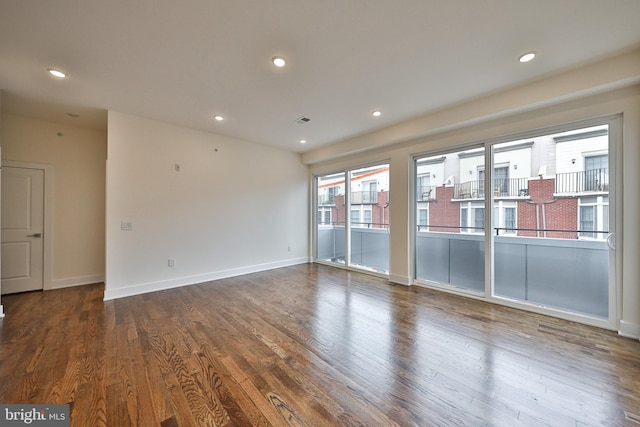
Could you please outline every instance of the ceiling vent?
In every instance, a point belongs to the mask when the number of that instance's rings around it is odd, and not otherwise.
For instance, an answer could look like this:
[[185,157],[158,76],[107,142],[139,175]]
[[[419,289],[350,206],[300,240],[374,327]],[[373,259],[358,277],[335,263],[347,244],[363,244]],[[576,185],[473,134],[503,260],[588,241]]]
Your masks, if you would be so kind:
[[295,120],[294,122],[300,124],[305,124],[311,121],[311,119],[303,116]]

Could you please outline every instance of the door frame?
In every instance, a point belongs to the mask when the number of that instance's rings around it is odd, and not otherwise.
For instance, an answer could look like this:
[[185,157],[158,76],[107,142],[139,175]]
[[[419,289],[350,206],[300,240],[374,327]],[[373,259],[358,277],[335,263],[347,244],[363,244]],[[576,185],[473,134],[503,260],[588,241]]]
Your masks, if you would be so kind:
[[7,167],[42,170],[44,175],[44,212],[43,235],[43,290],[48,290],[52,289],[52,271],[53,249],[53,238],[52,234],[53,226],[52,206],[53,198],[53,168],[51,165],[36,163],[2,160],[1,164],[3,169]]
[[[464,145],[455,145],[441,149],[429,150],[412,155],[413,169],[411,173],[410,186],[412,196],[411,221],[413,229],[411,245],[413,263],[412,276],[412,284],[441,290],[446,292],[510,307],[615,331],[624,336],[637,337],[636,329],[623,321],[623,299],[622,274],[623,250],[624,245],[622,188],[623,176],[623,113],[617,113],[584,119],[572,120],[553,125],[537,127],[522,132],[508,133],[481,141],[472,141]],[[491,226],[486,226],[484,239],[485,255],[485,290],[480,293],[416,279],[416,236],[415,181],[417,177],[415,163],[416,159],[428,156],[436,156],[446,153],[485,147],[484,155],[486,170],[493,170],[492,147],[497,144],[522,139],[526,139],[548,134],[604,124],[609,125],[609,141],[608,145],[609,163],[609,219],[610,230],[614,233],[615,249],[609,248],[609,272],[608,281],[609,315],[606,320],[558,309],[525,303],[493,295],[494,264],[493,241],[494,201],[493,192],[488,192],[485,201],[485,220],[491,219]],[[485,188],[489,188],[492,175],[485,174]]]

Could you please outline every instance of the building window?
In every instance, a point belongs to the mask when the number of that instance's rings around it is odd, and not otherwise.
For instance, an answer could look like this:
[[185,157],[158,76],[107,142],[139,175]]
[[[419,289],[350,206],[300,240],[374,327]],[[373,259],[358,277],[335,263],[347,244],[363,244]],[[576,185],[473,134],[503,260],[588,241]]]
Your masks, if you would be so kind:
[[370,205],[361,205],[357,206],[352,206],[351,213],[351,227],[361,227],[370,228],[372,225],[372,210]]
[[461,204],[460,213],[460,231],[463,233],[484,233],[485,217],[484,204],[481,202],[470,202]]
[[510,207],[504,208],[504,223],[505,233],[512,234],[516,233],[516,208]]
[[340,187],[329,187],[328,190],[328,204],[335,204],[335,197],[338,193],[338,188]]
[[506,234],[514,235],[517,231],[517,206],[516,202],[506,200],[496,200],[494,204],[494,222],[496,229],[497,235],[508,235]]
[[352,209],[351,212],[351,226],[354,227],[362,227],[360,215],[360,210],[358,209]]
[[422,174],[417,177],[416,184],[416,197],[418,201],[424,201],[428,200],[431,196],[430,179],[430,174]]
[[471,211],[474,213],[474,227],[473,232],[480,233],[478,232],[483,232],[485,223],[484,208],[476,208]]
[[601,155],[589,156],[585,157],[585,191],[608,191],[608,154]]
[[[494,167],[493,181],[494,185],[493,184],[494,197],[502,197],[509,196],[509,166]],[[484,195],[484,187],[485,171],[482,167],[482,169],[478,169],[478,188],[480,189],[480,193]]]
[[372,212],[370,209],[366,209],[363,211],[364,215],[364,226],[370,227],[371,226],[372,218]]
[[377,203],[377,181],[367,181],[362,184],[363,191],[362,198],[363,196],[362,203]]
[[585,170],[608,169],[608,154],[603,154],[605,155],[601,155],[591,156],[585,157]]
[[461,218],[460,222],[461,232],[465,233],[469,232],[468,225],[468,213],[469,209],[466,207],[461,207]]
[[493,181],[494,179],[494,196],[498,197],[503,196],[509,196],[509,166],[504,166],[502,167],[495,167]]
[[421,231],[428,231],[428,227],[429,223],[428,218],[428,208],[426,207],[419,207],[418,210],[418,216],[417,220],[418,230]]
[[579,201],[579,222],[578,226],[580,231],[579,236],[581,238],[594,239],[605,240],[609,231],[608,216],[608,196],[597,196],[593,197],[582,197]]
[[581,237],[594,238],[596,234],[590,231],[595,230],[595,206],[581,206],[580,211],[580,225],[579,227],[581,231],[580,235]]
[[321,225],[331,225],[331,209],[327,208],[320,208],[318,211],[318,224]]

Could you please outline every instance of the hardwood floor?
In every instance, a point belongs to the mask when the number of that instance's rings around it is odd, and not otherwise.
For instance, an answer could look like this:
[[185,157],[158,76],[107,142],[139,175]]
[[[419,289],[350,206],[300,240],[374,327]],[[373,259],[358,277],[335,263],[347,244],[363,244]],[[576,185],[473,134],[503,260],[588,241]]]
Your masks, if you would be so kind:
[[73,426],[241,426],[245,425],[304,426],[352,425],[387,426],[539,426],[640,426],[640,342],[619,337],[616,333],[416,287],[390,286],[386,280],[312,263],[103,303],[103,285],[3,296],[6,317],[0,323],[0,403],[70,403]]

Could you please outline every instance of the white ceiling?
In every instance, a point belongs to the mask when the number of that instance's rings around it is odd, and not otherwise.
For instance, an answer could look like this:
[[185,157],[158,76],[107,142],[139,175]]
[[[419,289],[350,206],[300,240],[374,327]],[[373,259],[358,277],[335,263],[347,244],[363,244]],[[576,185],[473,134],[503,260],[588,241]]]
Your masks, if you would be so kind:
[[[50,0],[0,0],[0,83],[3,111],[105,129],[107,109],[142,116],[299,152],[307,151],[381,128],[461,102],[593,62],[637,47],[640,43],[640,0],[185,0],[110,0],[106,1]],[[46,74],[47,67],[56,67],[68,73],[67,80],[55,80]],[[539,56],[529,64],[519,64],[517,56],[533,49]],[[276,54],[288,60],[285,69],[276,69],[269,60]],[[312,119],[307,125],[293,122],[302,115]],[[213,114],[224,114],[224,122],[212,121]],[[384,115],[374,119],[370,113],[379,108]],[[300,137],[310,141],[304,145],[297,143]],[[65,113],[81,114],[75,120]]]

